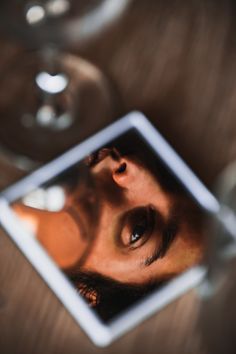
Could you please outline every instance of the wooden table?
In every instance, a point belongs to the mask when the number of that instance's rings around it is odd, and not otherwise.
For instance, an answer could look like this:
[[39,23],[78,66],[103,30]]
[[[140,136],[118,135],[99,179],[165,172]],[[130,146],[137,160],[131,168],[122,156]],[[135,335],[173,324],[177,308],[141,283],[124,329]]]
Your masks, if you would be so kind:
[[2,354],[11,354],[26,353],[39,354],[43,353],[52,354],[68,353],[72,354],[81,353],[153,353],[172,354],[170,353],[196,354],[205,352],[201,346],[200,331],[196,329],[196,321],[198,316],[199,298],[192,292],[171,304],[166,308],[108,347],[101,349],[95,347],[81,330],[57,299],[6,235],[1,230],[0,237],[0,280],[1,284],[0,297],[0,346]]
[[[216,177],[225,165],[236,157],[236,103],[235,70],[236,60],[234,24],[234,11],[231,7],[231,1],[218,2],[212,7],[209,2],[192,4],[192,2],[163,2],[138,0],[132,3],[126,15],[97,38],[79,49],[73,48],[73,52],[81,55],[97,65],[113,83],[119,96],[121,114],[134,109],[139,109],[147,115],[203,180],[207,185],[211,186]],[[33,354],[112,353],[123,353],[198,354],[211,353],[198,318],[201,304],[197,295],[192,291],[171,304],[106,349],[99,349],[93,346],[75,322],[3,231],[0,231],[0,354]],[[21,175],[4,162],[1,169],[3,176],[1,182],[2,187]]]

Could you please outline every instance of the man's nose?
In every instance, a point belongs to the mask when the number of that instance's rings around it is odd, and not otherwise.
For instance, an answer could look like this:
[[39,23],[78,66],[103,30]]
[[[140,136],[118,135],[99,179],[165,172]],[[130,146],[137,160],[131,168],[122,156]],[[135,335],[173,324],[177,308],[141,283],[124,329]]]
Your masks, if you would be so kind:
[[114,182],[120,187],[124,188],[128,188],[130,183],[131,183],[135,175],[135,167],[133,163],[126,158],[125,157],[121,157],[118,159],[114,159],[110,156],[107,156],[95,166],[93,168],[93,173],[98,174],[102,173],[102,171],[107,170],[108,170]]

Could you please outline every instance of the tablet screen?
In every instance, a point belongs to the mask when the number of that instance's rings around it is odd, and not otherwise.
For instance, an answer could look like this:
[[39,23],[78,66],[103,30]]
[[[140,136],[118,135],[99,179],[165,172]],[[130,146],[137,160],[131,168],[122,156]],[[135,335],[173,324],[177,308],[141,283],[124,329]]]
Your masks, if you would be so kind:
[[69,169],[35,189],[12,204],[14,210],[27,227],[56,263],[76,289],[104,322],[111,320],[155,290],[160,289],[172,279],[202,261],[206,242],[205,231],[205,214],[162,161],[135,129],[131,129],[117,139],[95,151]]

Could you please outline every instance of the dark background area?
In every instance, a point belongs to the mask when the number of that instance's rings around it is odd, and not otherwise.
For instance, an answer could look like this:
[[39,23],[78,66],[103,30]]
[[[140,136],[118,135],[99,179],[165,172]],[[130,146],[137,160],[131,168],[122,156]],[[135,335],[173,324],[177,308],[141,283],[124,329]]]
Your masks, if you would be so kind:
[[[203,181],[211,188],[217,176],[228,163],[235,159],[236,149],[236,88],[235,84],[236,70],[236,51],[235,4],[234,0],[183,0],[149,1],[133,0],[126,13],[114,24],[108,28],[99,36],[82,45],[70,49],[71,53],[80,56],[94,64],[104,74],[112,88],[116,102],[116,109],[96,119],[96,104],[93,105],[94,111],[83,124],[83,137],[87,136],[123,114],[134,109],[143,111]],[[206,311],[204,306],[193,292],[188,293],[123,337],[107,349],[98,349],[94,347],[55,297],[6,235],[1,230],[0,241],[0,349],[2,354],[35,353],[70,353],[149,353],[176,354],[235,353],[235,338],[231,324],[235,322],[235,311],[232,305],[234,290],[231,279],[235,275],[232,267],[227,291],[211,302]],[[0,44],[0,112],[7,99],[14,106],[14,83],[5,75],[11,58],[21,57],[25,51],[24,45],[9,40],[4,35]],[[20,177],[24,172],[12,166],[10,160],[2,155],[0,183],[2,188]],[[1,135],[12,144],[15,137],[7,138],[4,128],[9,122],[1,112]],[[15,77],[16,83],[24,83],[24,76]],[[16,136],[17,130],[11,122],[11,129]]]

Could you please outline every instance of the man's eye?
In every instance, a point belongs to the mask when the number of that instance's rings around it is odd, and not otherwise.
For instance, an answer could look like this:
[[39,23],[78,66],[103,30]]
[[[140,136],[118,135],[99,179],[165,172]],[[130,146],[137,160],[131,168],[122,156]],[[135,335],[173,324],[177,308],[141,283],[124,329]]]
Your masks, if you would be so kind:
[[133,230],[132,234],[130,238],[130,244],[133,244],[139,240],[145,233],[147,229],[147,223],[145,222],[142,224],[136,225]]
[[148,240],[152,233],[155,226],[155,210],[150,206],[145,207],[139,207],[132,210],[126,219],[125,224],[120,236],[121,238],[122,245],[131,249],[137,248],[141,246]]

